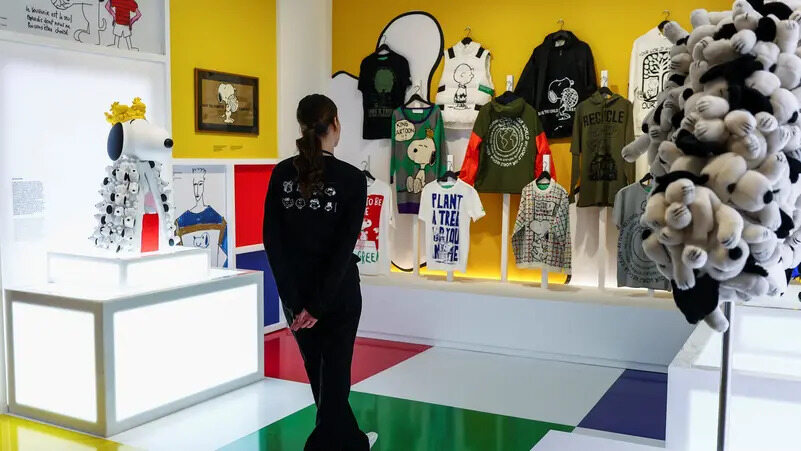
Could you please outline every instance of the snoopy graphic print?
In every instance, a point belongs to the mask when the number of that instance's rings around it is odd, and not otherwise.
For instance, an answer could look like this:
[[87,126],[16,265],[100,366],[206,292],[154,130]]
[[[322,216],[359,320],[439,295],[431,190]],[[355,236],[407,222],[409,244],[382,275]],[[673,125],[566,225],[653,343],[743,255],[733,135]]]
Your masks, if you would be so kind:
[[643,134],[641,126],[646,117],[656,106],[657,95],[662,91],[669,77],[671,64],[670,51],[672,45],[668,39],[655,27],[635,40],[633,45],[630,62],[628,98],[633,102],[633,117],[635,137]]
[[388,184],[378,179],[372,181],[368,181],[366,207],[361,230],[353,253],[360,259],[358,265],[360,274],[371,275],[388,274],[390,270],[389,228],[394,226],[394,212],[391,189]]
[[444,172],[445,153],[443,147],[443,136],[444,132],[440,109],[436,106],[423,109],[398,108],[393,114],[392,139],[392,155],[390,164],[391,178],[395,181],[399,213],[417,214],[419,206],[421,193],[426,185],[434,180]]
[[469,248],[470,223],[479,219],[485,214],[478,194],[474,188],[459,179],[454,183],[436,181],[428,184],[423,190],[419,218],[425,222],[427,267],[431,270],[458,271],[462,272],[466,270]]

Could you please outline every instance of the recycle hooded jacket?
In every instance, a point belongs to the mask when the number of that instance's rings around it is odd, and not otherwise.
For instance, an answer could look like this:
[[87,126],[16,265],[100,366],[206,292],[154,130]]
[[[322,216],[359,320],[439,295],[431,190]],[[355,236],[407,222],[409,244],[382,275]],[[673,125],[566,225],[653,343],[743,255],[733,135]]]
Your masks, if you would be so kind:
[[577,38],[572,32],[561,30],[546,36],[542,44],[535,48],[519,79],[515,93],[523,98],[537,110],[544,129],[548,138],[562,138],[571,136],[576,106],[597,90],[596,74],[593,57],[589,45]]

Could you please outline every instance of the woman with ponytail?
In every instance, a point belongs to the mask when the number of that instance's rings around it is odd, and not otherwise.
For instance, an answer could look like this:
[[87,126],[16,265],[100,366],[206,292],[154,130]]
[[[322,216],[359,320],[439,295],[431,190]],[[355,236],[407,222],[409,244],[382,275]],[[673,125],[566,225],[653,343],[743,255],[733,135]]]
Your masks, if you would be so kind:
[[326,96],[315,94],[303,98],[298,105],[297,114],[301,136],[296,142],[298,155],[280,162],[272,172],[265,204],[264,229],[264,246],[274,275],[286,318],[301,352],[317,408],[316,425],[306,443],[305,450],[369,450],[377,439],[377,433],[366,434],[360,430],[349,404],[351,360],[362,304],[356,257],[353,252],[361,227],[366,204],[366,178],[357,168],[335,158],[332,152],[339,142],[340,128],[336,105]]

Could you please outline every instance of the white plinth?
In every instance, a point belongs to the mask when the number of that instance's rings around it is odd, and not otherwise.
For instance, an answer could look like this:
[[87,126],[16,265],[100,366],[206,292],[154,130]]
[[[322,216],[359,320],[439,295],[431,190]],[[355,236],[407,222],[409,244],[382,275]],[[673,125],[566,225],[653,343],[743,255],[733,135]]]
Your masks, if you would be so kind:
[[50,251],[47,256],[47,279],[50,283],[112,288],[145,286],[151,288],[173,286],[201,281],[209,278],[209,255],[206,249],[193,248],[177,246],[163,251],[140,254],[115,253],[105,250],[90,248],[73,251]]
[[[801,337],[801,311],[737,305],[733,333],[733,372],[732,376],[728,451],[774,450],[798,450],[801,443]],[[696,329],[669,367],[666,439],[666,448],[673,450],[714,450],[716,446],[721,349],[721,336],[702,323]],[[797,292],[792,290],[787,296],[797,298]]]
[[[160,289],[122,288],[50,284],[38,287],[6,290],[6,329],[8,346],[9,410],[13,413],[101,436],[109,436],[261,379],[263,374],[263,277],[259,272],[212,270],[203,281]],[[177,259],[190,254],[180,253],[172,257]]]
[[531,451],[656,451],[662,449],[653,446],[620,441],[604,438],[552,430],[548,432],[536,446]]

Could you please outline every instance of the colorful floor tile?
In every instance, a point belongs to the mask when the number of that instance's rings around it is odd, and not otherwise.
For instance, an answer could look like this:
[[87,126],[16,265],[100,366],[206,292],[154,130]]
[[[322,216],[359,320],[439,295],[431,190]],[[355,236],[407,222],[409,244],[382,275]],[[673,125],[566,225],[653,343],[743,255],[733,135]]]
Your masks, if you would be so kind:
[[572,433],[570,434],[559,431],[550,431],[531,451],[643,451],[657,451],[665,448],[641,444],[626,442],[599,437],[590,436]]
[[[430,348],[428,346],[365,338],[357,338],[354,350],[351,379],[353,385],[418,354]],[[288,328],[265,336],[265,376],[305,383],[309,383],[296,342]]]
[[60,428],[7,415],[0,415],[0,450],[9,451],[56,450],[62,451],[134,451],[135,448],[112,441],[94,437]]
[[[379,432],[379,440],[373,451],[426,451],[430,450],[447,451],[479,450],[486,451],[527,451],[551,430],[571,432],[572,426],[547,423],[395,398],[354,392],[351,396],[351,404],[358,421],[363,430]],[[309,407],[223,448],[223,451],[294,450],[302,449],[306,438],[314,425],[315,407]]]
[[353,386],[353,390],[382,395],[535,420],[576,426],[590,411],[623,372],[619,369],[441,348],[433,348]]
[[626,370],[599,401],[588,415],[579,423],[579,427],[661,440],[665,440],[665,430],[667,398],[667,374],[630,370]]
[[112,437],[113,440],[151,451],[162,451],[189,450],[194,451],[215,450],[309,406],[314,402],[308,385],[294,382],[275,379],[268,379],[194,406]]

